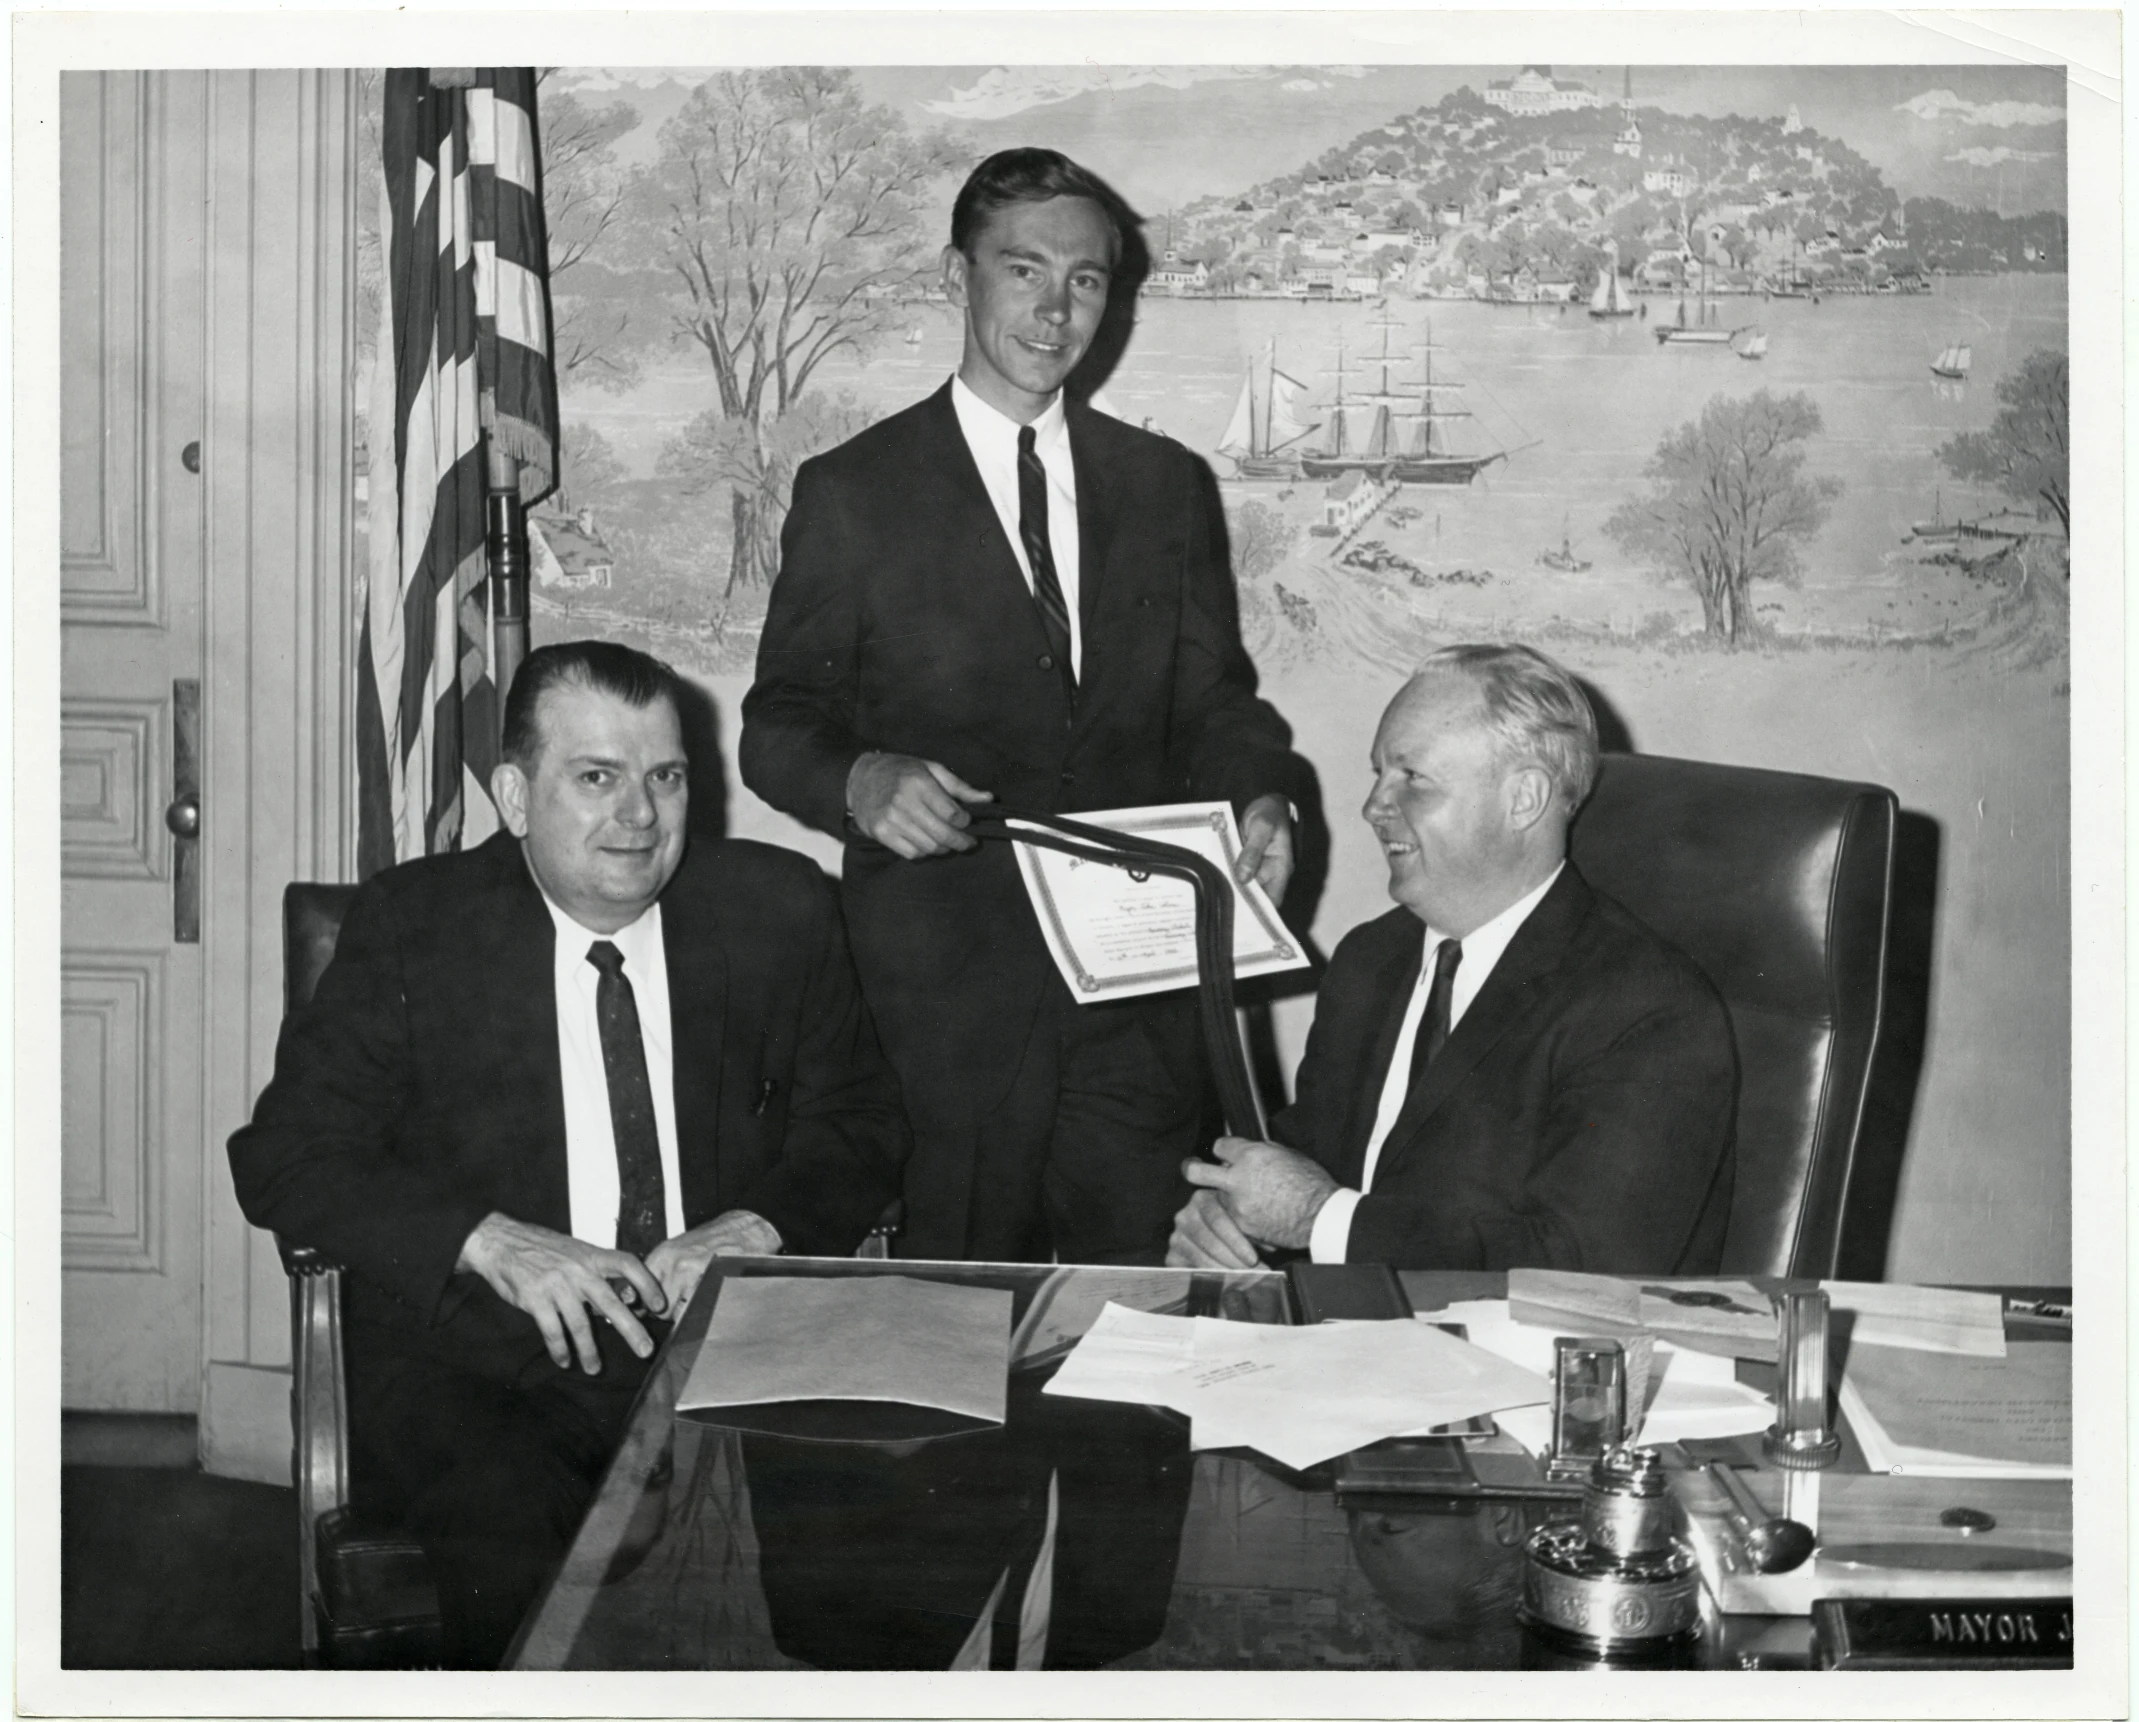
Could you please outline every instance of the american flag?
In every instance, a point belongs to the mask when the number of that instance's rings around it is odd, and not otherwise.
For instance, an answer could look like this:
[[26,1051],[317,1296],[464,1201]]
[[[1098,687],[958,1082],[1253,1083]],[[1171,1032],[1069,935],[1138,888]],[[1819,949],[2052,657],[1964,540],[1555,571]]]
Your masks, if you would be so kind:
[[486,580],[485,511],[490,446],[518,460],[520,500],[530,506],[554,489],[558,425],[534,70],[527,68],[389,70],[384,87],[382,236],[386,284],[370,419],[369,577],[358,653],[359,876],[407,858],[481,842],[497,825],[487,786],[497,753],[498,695]]

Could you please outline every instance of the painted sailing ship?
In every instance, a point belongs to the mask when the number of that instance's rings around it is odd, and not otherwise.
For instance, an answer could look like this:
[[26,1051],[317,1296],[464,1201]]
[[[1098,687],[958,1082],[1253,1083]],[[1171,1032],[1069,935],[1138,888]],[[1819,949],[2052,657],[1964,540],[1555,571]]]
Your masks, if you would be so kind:
[[1678,302],[1675,322],[1657,328],[1654,332],[1660,346],[1678,345],[1723,347],[1732,344],[1737,331],[1721,327],[1717,321],[1717,311],[1708,294],[1708,269],[1704,264],[1699,271],[1698,305],[1693,321],[1688,320],[1686,301],[1682,295]]
[[1930,369],[1935,376],[1954,381],[1966,381],[1972,364],[1972,349],[1968,344],[1954,343],[1946,346],[1932,363]]
[[1763,360],[1768,350],[1768,337],[1764,331],[1755,326],[1747,326],[1735,331],[1732,348],[1742,360]]
[[1618,273],[1618,247],[1613,243],[1609,248],[1609,255],[1601,271],[1599,280],[1589,302],[1588,313],[1592,318],[1603,319],[1633,316],[1636,308]]
[[1409,432],[1402,436],[1399,455],[1392,467],[1392,476],[1406,483],[1452,485],[1470,483],[1478,472],[1495,461],[1505,459],[1509,450],[1497,449],[1479,454],[1457,452],[1449,446],[1447,426],[1452,422],[1474,417],[1467,410],[1439,405],[1437,396],[1459,394],[1464,384],[1434,379],[1432,354],[1440,349],[1431,340],[1431,323],[1426,324],[1426,342],[1416,348],[1424,368],[1423,380],[1410,386],[1419,390],[1417,405],[1400,415]]
[[1319,422],[1302,422],[1297,410],[1306,386],[1277,368],[1274,337],[1261,361],[1251,359],[1229,422],[1216,450],[1232,459],[1240,478],[1293,480],[1302,476],[1301,451],[1295,446],[1319,427]]
[[[1324,448],[1302,452],[1300,464],[1304,476],[1316,479],[1333,479],[1360,471],[1375,479],[1388,478],[1394,452],[1391,405],[1408,405],[1409,401],[1384,389],[1377,393],[1346,394],[1344,352],[1340,338],[1337,352],[1335,397],[1328,407],[1329,436]],[[1383,361],[1388,359],[1385,316]]]

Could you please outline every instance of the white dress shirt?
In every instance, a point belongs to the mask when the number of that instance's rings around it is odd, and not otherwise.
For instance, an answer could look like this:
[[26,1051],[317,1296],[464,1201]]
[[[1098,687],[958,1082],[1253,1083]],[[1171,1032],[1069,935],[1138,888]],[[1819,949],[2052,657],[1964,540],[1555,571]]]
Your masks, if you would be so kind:
[[606,937],[624,955],[623,976],[631,982],[652,1095],[663,1180],[667,1236],[680,1237],[684,1230],[674,1093],[673,1036],[660,904],[656,902],[637,920],[614,934],[594,933],[572,919],[544,894],[556,930],[554,984],[565,1120],[572,1236],[601,1248],[615,1248],[621,1183],[596,1006],[599,971],[586,958],[591,944]]
[[[1427,927],[1420,971],[1410,994],[1379,1099],[1375,1120],[1366,1148],[1360,1188],[1333,1191],[1314,1220],[1310,1240],[1311,1259],[1317,1262],[1345,1262],[1352,1216],[1363,1195],[1371,1189],[1381,1151],[1408,1096],[1413,1052],[1430,993],[1439,946],[1451,936]],[[1462,955],[1451,984],[1449,1030],[1451,1034],[1494,970],[1510,942],[1563,870],[1564,861],[1543,883],[1461,940]]]
[[[1080,543],[1075,475],[1061,392],[1034,422],[1035,449],[1047,478],[1049,543],[1068,615],[1073,673],[1082,678],[1082,642],[1079,609],[1080,579]],[[983,400],[958,376],[951,383],[952,402],[962,432],[1030,590],[1034,579],[1022,540],[1018,456],[1019,424]]]

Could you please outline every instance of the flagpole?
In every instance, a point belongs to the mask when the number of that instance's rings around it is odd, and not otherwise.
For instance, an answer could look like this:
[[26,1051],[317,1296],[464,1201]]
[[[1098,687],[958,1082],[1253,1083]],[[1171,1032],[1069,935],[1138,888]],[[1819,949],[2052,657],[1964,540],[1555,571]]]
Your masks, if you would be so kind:
[[490,588],[490,605],[496,660],[492,667],[501,732],[505,702],[518,668],[529,650],[528,598],[530,556],[526,515],[520,494],[520,461],[490,443],[488,450],[488,491],[486,515],[486,541]]

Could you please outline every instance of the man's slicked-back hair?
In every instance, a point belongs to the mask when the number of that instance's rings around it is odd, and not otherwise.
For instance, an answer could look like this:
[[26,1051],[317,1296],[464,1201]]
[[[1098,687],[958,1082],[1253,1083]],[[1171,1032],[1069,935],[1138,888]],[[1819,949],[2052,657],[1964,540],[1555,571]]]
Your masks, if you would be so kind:
[[538,722],[541,696],[555,686],[584,687],[610,696],[637,710],[665,698],[681,719],[678,675],[669,665],[641,651],[609,641],[580,640],[546,645],[533,650],[520,665],[506,699],[501,748],[503,758],[531,774],[538,763],[544,739]]
[[1115,261],[1120,261],[1129,231],[1141,221],[1118,194],[1099,177],[1057,151],[1031,146],[998,151],[985,159],[970,173],[953,204],[950,244],[971,260],[980,234],[996,211],[1017,203],[1038,203],[1061,197],[1082,197],[1097,204],[1111,231]]
[[1479,688],[1488,729],[1497,737],[1504,759],[1535,762],[1549,774],[1571,817],[1588,795],[1596,778],[1599,745],[1595,715],[1589,700],[1572,675],[1546,654],[1520,644],[1459,644],[1437,650],[1421,663],[1413,679],[1449,671],[1465,676]]

